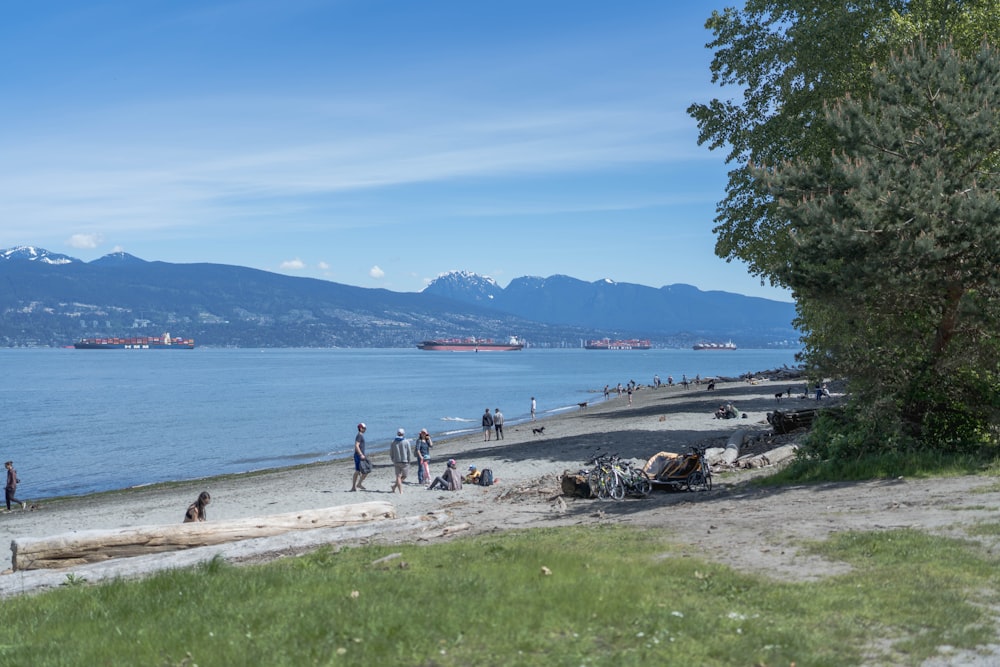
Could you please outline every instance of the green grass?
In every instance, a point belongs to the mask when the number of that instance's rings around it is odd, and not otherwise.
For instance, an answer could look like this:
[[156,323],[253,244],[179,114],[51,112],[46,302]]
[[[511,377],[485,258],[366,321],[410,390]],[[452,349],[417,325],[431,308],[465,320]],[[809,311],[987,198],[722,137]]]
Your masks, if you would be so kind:
[[[56,591],[6,600],[0,606],[0,665],[470,665],[761,665],[851,665],[871,662],[874,657],[914,666],[943,644],[966,648],[997,639],[986,605],[998,603],[997,561],[974,543],[930,537],[914,531],[843,534],[805,548],[852,565],[852,573],[816,582],[778,582],[683,555],[669,530],[604,526],[534,530],[476,537],[435,545],[376,546],[331,550],[260,566],[236,569],[217,560],[203,567],[159,574],[145,580],[93,586],[77,580]],[[397,551],[400,556],[374,563]]]
[[1000,461],[992,451],[982,454],[956,453],[922,450],[907,452],[893,451],[846,460],[842,459],[833,460],[797,459],[775,473],[755,480],[756,485],[779,486],[795,483],[845,481],[863,481],[899,477],[917,478],[954,476],[975,474],[1000,475]]

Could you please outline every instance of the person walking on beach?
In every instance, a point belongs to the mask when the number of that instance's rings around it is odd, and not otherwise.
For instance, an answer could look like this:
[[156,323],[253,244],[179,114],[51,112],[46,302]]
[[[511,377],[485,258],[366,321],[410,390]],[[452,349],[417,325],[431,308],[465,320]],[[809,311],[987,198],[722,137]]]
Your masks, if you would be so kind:
[[432,447],[432,442],[427,429],[421,429],[418,435],[418,440],[416,446],[416,454],[418,466],[418,482],[422,485],[428,484],[430,480],[429,466],[430,454],[430,450]]
[[[367,490],[362,484],[370,470],[370,464],[367,460],[365,452],[365,438],[366,424],[362,422],[358,424],[357,428],[358,432],[355,439],[354,450],[354,459],[355,471],[353,475],[351,493],[358,489]],[[366,463],[362,464],[363,460]]]
[[411,444],[409,440],[405,438],[405,432],[403,428],[399,428],[395,437],[390,447],[390,457],[394,465],[395,475],[395,480],[390,490],[402,494],[402,486],[407,476],[409,465],[411,461]]
[[496,408],[493,417],[493,422],[495,430],[497,440],[500,440],[504,438],[503,428],[504,418],[499,408]]
[[530,406],[530,419],[535,422],[536,416],[536,399],[532,395]]
[[486,408],[482,420],[482,424],[484,435],[484,441],[492,440],[491,439],[493,428],[493,420],[488,408]]
[[207,491],[203,491],[199,495],[196,501],[187,508],[183,523],[194,522],[202,522],[207,520],[207,506],[211,500],[211,496]]
[[12,502],[16,504],[20,504],[22,510],[26,509],[26,502],[18,499],[15,496],[17,485],[20,481],[14,468],[12,461],[7,460],[5,464],[7,475],[5,490],[6,506],[8,511],[10,511]]
[[427,490],[434,490],[438,488],[445,490],[454,491],[462,489],[462,481],[461,476],[457,470],[457,463],[454,459],[450,459],[447,463],[445,472],[440,476],[436,477]]

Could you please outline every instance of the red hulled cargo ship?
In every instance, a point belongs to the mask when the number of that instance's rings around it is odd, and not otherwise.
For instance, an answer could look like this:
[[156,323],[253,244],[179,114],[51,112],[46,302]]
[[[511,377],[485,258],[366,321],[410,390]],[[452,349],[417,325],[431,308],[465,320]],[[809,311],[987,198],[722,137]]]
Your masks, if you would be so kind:
[[501,351],[518,351],[524,349],[524,343],[517,336],[510,336],[507,342],[497,342],[491,339],[470,337],[432,340],[423,341],[417,345],[418,349],[432,351],[484,352]]

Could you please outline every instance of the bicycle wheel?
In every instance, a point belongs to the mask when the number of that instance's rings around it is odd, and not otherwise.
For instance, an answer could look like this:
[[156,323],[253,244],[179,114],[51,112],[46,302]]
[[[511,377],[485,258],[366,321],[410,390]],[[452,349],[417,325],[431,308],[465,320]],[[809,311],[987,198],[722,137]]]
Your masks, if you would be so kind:
[[621,500],[625,497],[626,491],[626,486],[620,478],[615,474],[610,481],[611,482],[609,492],[610,497],[616,500]]
[[602,478],[599,469],[595,468],[590,471],[587,479],[591,494],[592,497],[602,499],[606,497],[603,492],[604,487],[602,483]]
[[687,490],[692,491],[703,490],[705,486],[705,475],[700,471],[696,471],[689,476],[687,480]]
[[643,496],[648,495],[652,489],[652,483],[648,475],[645,471],[640,470],[635,472],[635,478],[633,482],[633,488],[636,494]]

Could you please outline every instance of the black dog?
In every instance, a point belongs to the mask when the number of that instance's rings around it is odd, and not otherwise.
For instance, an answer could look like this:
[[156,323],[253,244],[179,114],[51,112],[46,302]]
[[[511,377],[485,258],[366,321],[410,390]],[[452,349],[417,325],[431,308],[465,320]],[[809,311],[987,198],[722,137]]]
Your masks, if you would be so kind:
[[537,428],[532,428],[533,435],[534,434],[539,435],[543,434],[545,428],[546,427],[542,426]]
[[578,406],[582,409],[586,409],[588,405],[588,401],[586,401],[578,403]]
[[784,392],[778,392],[775,394],[775,398],[777,402],[780,402]]

